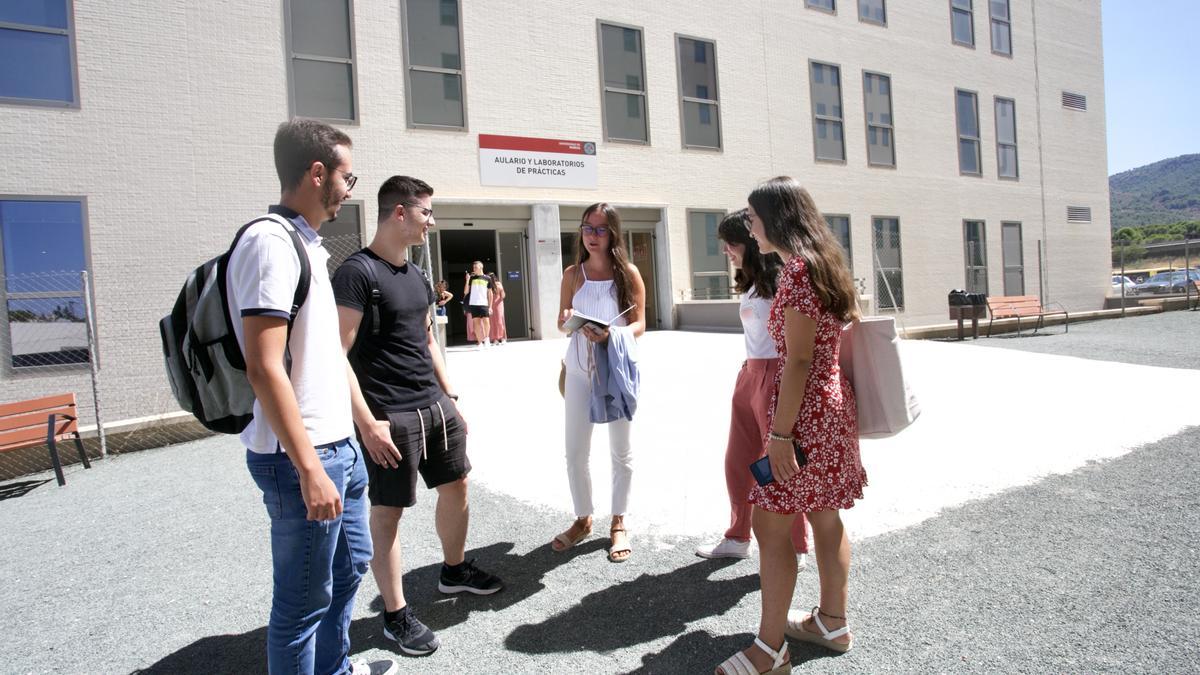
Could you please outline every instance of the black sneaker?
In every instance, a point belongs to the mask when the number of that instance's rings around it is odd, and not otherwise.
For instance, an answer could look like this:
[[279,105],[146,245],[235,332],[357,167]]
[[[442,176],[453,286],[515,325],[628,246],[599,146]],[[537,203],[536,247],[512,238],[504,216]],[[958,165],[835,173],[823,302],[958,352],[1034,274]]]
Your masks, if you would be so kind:
[[447,594],[465,592],[480,595],[491,595],[503,589],[503,583],[499,578],[484,571],[475,566],[475,560],[471,559],[462,564],[457,571],[452,571],[447,565],[443,564],[438,585],[438,591]]
[[399,648],[403,653],[414,656],[421,656],[430,654],[440,648],[440,643],[435,634],[415,616],[410,607],[406,605],[395,619],[389,622],[384,617],[384,633],[385,637],[396,642]]

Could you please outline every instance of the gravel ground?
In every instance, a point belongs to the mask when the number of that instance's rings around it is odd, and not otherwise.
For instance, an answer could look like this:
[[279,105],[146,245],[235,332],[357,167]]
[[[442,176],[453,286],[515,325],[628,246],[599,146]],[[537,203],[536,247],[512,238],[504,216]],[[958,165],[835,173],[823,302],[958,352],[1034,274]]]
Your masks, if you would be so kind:
[[[992,338],[968,339],[962,344],[1017,349],[1027,351],[1172,368],[1200,369],[1200,311],[1173,311],[1141,316],[1073,323],[1065,334],[1062,326],[1052,326],[1033,334],[1024,330],[1019,338],[1014,334],[998,334]],[[981,337],[987,330],[981,327]]]
[[[951,510],[918,526],[856,542],[851,591],[858,646],[848,655],[833,657],[814,647],[792,644],[797,669],[827,672],[1196,672],[1200,669],[1198,576],[1200,429],[1192,429],[1122,457]],[[262,670],[270,583],[265,519],[233,439],[221,438],[104,461],[91,471],[73,470],[65,491],[48,484],[0,503],[6,538],[0,557],[7,580],[0,589],[0,669],[4,672],[108,672],[197,673],[256,672]],[[438,553],[432,531],[432,499],[423,499],[404,519],[409,600],[445,643],[433,657],[400,660],[404,672],[704,672],[750,640],[758,615],[756,563],[700,560],[691,554],[698,540],[633,538],[637,551],[625,565],[604,559],[604,540],[594,537],[567,555],[553,554],[543,542],[568,519],[480,489],[473,490],[472,556],[507,580],[508,589],[490,598],[442,598],[435,590]],[[352,636],[354,650],[371,659],[389,655],[380,631],[377,590],[368,576],[360,592]],[[817,592],[814,568],[800,572],[796,606],[806,606]]]
[[[949,509],[915,526],[856,541],[851,586],[856,649],[836,658],[810,645],[791,645],[798,672],[1200,672],[1200,563],[1196,550],[1200,535],[1200,428],[1194,427],[1120,457]],[[5,580],[0,590],[0,673],[236,673],[263,671],[270,584],[267,520],[236,438],[222,437],[99,461],[91,471],[68,467],[68,487],[60,490],[46,474],[0,485],[0,564]],[[607,563],[604,538],[594,537],[567,554],[554,554],[545,542],[569,522],[569,515],[477,486],[472,489],[472,557],[508,581],[506,591],[491,597],[443,597],[435,590],[440,554],[432,524],[433,496],[428,492],[403,520],[409,602],[444,641],[433,657],[399,658],[403,672],[702,673],[750,641],[758,619],[757,561],[704,561],[692,555],[697,537],[640,535],[632,522],[635,553],[627,564]],[[974,344],[1169,367],[1200,368],[1194,342],[1183,339],[1200,315],[1176,313],[1074,325],[1069,334],[984,340]],[[380,632],[378,591],[368,574],[360,590],[352,631],[353,651],[369,659],[392,655]],[[795,607],[815,604],[816,572],[811,565],[799,575]]]

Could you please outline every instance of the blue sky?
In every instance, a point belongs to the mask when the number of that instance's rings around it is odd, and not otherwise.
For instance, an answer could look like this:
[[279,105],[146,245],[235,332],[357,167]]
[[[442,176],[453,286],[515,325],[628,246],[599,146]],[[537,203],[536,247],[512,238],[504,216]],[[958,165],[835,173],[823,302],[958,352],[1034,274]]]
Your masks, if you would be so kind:
[[1200,0],[1102,0],[1108,160],[1109,175],[1182,154],[1200,153],[1200,46],[1197,31],[1200,26]]

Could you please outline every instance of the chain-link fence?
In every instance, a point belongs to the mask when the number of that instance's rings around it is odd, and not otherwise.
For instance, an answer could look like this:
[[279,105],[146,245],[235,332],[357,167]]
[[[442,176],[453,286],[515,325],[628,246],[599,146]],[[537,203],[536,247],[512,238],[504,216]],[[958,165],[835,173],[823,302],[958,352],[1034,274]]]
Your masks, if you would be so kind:
[[[75,394],[78,422],[84,433],[95,438],[86,448],[90,456],[99,457],[103,452],[97,431],[97,405],[94,370],[96,356],[90,318],[91,297],[87,276],[78,272],[50,272],[8,275],[0,278],[5,305],[0,314],[0,402],[11,403],[64,394]],[[30,441],[31,445],[22,448],[20,443],[5,443],[6,450],[0,453],[0,480],[48,469],[51,465],[46,444]],[[72,448],[60,453],[65,462],[80,461]]]

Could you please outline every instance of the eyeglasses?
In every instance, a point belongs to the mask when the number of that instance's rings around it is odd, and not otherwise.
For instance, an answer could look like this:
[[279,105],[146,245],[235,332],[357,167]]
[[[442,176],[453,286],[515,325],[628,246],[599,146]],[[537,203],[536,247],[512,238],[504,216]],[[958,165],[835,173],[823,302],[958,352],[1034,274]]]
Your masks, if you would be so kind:
[[583,234],[591,236],[605,236],[608,234],[609,228],[605,226],[593,226],[586,224],[582,224],[581,229]]
[[346,172],[339,169],[334,169],[342,174],[347,186],[347,190],[352,190],[356,183],[359,178],[350,172]]
[[429,220],[434,220],[434,213],[433,209],[424,207],[418,204],[412,203],[403,203],[400,205],[407,207],[416,209]]
[[339,168],[333,167],[333,170],[341,174],[342,174],[348,190],[352,190],[358,179],[353,173],[344,171]]

